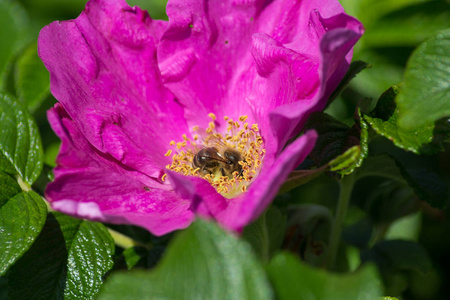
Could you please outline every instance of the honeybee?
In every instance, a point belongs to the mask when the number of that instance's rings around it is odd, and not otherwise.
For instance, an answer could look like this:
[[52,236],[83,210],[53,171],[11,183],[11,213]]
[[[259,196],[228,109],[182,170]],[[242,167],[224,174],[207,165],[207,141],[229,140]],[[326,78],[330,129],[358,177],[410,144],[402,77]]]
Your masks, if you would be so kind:
[[233,172],[237,171],[240,174],[242,171],[242,166],[238,163],[242,160],[239,152],[233,149],[229,148],[223,148],[221,152],[215,147],[207,147],[199,150],[194,156],[192,164],[194,168],[200,168],[200,172],[204,174],[219,175],[225,176],[232,177]]

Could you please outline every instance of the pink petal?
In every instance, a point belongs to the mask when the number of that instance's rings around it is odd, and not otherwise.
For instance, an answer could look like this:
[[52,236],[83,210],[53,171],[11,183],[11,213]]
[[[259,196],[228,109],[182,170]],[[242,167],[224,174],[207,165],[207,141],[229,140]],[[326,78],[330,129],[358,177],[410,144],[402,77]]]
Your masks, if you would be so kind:
[[76,20],[53,23],[43,28],[39,37],[39,54],[51,75],[51,88],[52,92],[89,141],[98,151],[112,156],[126,166],[155,177],[159,176],[160,171],[170,160],[164,155],[171,140],[180,138],[187,130],[182,108],[174,99],[170,92],[162,86],[156,60],[156,45],[166,26],[165,22],[151,20],[147,13],[137,8],[131,8],[123,1],[107,1],[93,0],[88,3],[85,10]]
[[227,199],[217,193],[211,185],[205,180],[197,177],[187,176],[173,172],[168,173],[173,187],[179,196],[193,203],[192,208],[201,216],[215,219],[226,228],[233,230],[240,230],[246,225],[259,216],[271,202],[278,192],[279,189],[291,171],[295,169],[306,157],[314,147],[317,136],[316,131],[309,131],[291,144],[276,159],[273,164],[264,162],[263,168],[258,176],[251,184],[246,192],[233,199]]
[[226,210],[224,210],[214,217],[222,224],[227,228],[235,230],[240,230],[245,226],[258,217],[268,206],[277,194],[279,189],[288,176],[307,156],[312,150],[315,144],[318,134],[314,131],[308,131],[284,149],[280,156],[278,156],[272,165],[264,164],[258,176],[251,184],[247,192],[240,197],[233,199]]
[[187,227],[194,218],[190,202],[179,198],[170,188],[169,184],[162,184],[142,173],[126,169],[113,158],[95,150],[83,135],[61,106],[57,104],[55,108],[48,112],[48,116],[53,129],[62,140],[61,150],[57,160],[58,165],[54,170],[55,180],[46,187],[46,198],[51,204],[53,209],[60,211],[73,216],[111,223],[130,224],[142,226],[158,236],[174,230]]

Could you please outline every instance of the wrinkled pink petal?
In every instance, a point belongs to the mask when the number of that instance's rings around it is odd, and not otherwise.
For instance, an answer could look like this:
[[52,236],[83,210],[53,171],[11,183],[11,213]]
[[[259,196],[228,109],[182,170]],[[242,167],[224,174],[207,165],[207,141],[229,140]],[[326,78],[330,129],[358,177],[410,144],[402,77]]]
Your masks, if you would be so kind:
[[156,45],[166,26],[165,22],[151,20],[147,13],[137,8],[131,8],[123,1],[90,1],[85,10],[76,20],[53,23],[43,28],[39,37],[39,55],[50,72],[52,92],[89,141],[97,150],[109,155],[128,167],[140,171],[156,178],[160,176],[161,168],[171,161],[164,155],[170,140],[179,138],[187,130],[182,108],[162,85],[156,61]]
[[[331,93],[345,74],[352,56],[352,48],[363,32],[362,24],[346,15],[337,0],[297,0],[262,1],[232,0],[228,1],[170,0],[167,9],[169,22],[151,20],[147,13],[137,8],[130,8],[124,1],[91,0],[77,20],[51,23],[41,31],[38,43],[39,54],[51,75],[51,91],[59,102],[48,114],[50,124],[62,141],[55,171],[55,181],[48,185],[46,195],[53,208],[74,216],[107,222],[139,225],[158,235],[188,226],[196,215],[217,220],[226,228],[238,231],[261,214],[270,203],[287,176],[311,151],[317,137],[316,132],[308,132],[287,146],[288,140],[299,134],[308,115],[324,108]],[[216,130],[223,133],[227,125],[223,117],[228,116],[236,120],[240,115],[247,115],[249,124],[258,123],[266,152],[260,172],[244,193],[232,199],[223,198],[205,179],[185,176],[165,169],[172,159],[165,154],[171,140],[179,141],[183,133],[189,136],[193,125],[208,127],[208,112],[217,115]],[[168,178],[162,180],[164,172]]]
[[55,180],[47,185],[46,198],[54,209],[77,217],[112,223],[129,224],[141,226],[156,234],[161,235],[174,230],[187,227],[194,218],[190,202],[182,199],[169,189],[169,185],[162,185],[145,175],[135,171],[127,170],[119,163],[111,161],[100,152],[95,150],[78,129],[61,106],[57,104],[57,106],[48,112],[50,124],[62,141],[60,153],[57,160],[58,165],[54,170]]
[[[235,119],[241,115],[249,115],[249,122],[257,122],[265,140],[271,140],[268,151],[278,153],[288,139],[298,134],[305,119],[311,112],[323,109],[329,95],[345,74],[351,59],[351,48],[364,31],[361,24],[356,20],[346,15],[336,0],[274,1],[267,5],[264,1],[187,1],[175,0],[168,3],[169,26],[158,48],[159,66],[166,84],[186,108],[185,114],[189,125],[207,126],[208,119],[201,120],[200,116],[213,112],[218,116],[218,131],[223,130],[222,117],[226,115]],[[329,49],[323,46],[332,36],[336,37],[335,44],[339,49],[333,49],[333,56],[329,56]],[[345,43],[334,32],[348,32]],[[292,116],[285,116],[283,110],[290,112]],[[275,110],[271,118],[266,117]],[[291,103],[295,110],[291,111]]]

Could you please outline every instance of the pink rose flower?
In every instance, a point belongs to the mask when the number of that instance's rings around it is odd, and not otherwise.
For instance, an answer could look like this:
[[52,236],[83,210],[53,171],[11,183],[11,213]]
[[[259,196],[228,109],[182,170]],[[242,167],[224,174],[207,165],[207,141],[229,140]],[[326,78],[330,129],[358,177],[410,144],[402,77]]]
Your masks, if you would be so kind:
[[53,209],[78,217],[105,222],[139,225],[156,235],[187,227],[197,215],[215,219],[226,228],[238,231],[261,214],[274,198],[288,174],[300,164],[312,149],[317,138],[315,131],[308,131],[291,143],[291,139],[299,134],[308,114],[323,109],[331,93],[347,71],[352,55],[352,48],[363,32],[360,22],[345,14],[337,0],[269,1],[230,0],[226,1],[170,0],[167,6],[168,22],[151,19],[147,13],[136,7],[131,8],[124,1],[91,0],[78,19],[52,23],[41,30],[38,43],[40,56],[51,75],[51,91],[59,102],[48,113],[50,124],[63,143],[54,170],[55,180],[47,186],[46,196]]

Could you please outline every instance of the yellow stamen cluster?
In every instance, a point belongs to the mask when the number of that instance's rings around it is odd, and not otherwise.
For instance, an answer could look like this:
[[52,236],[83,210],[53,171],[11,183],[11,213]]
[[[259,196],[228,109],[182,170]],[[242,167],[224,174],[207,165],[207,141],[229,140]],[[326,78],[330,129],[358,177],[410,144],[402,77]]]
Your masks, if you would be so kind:
[[[222,134],[217,132],[216,127],[216,116],[212,113],[207,115],[212,120],[204,130],[195,125],[192,129],[195,133],[192,139],[183,134],[183,141],[179,142],[171,141],[169,145],[172,146],[165,155],[172,156],[172,163],[166,166],[167,169],[189,176],[194,176],[203,178],[209,182],[219,193],[228,198],[232,198],[245,191],[251,182],[258,174],[266,151],[263,147],[263,140],[259,133],[258,124],[246,124],[247,116],[240,116],[237,121],[225,116],[224,119],[227,123],[226,133]],[[194,157],[198,155],[199,151],[206,148],[216,148],[218,157],[226,160],[224,152],[230,149],[240,154],[240,160],[234,169],[240,170],[224,175],[224,169],[220,165],[226,162],[218,162],[219,166],[215,170],[205,167],[199,167],[194,165]]]

